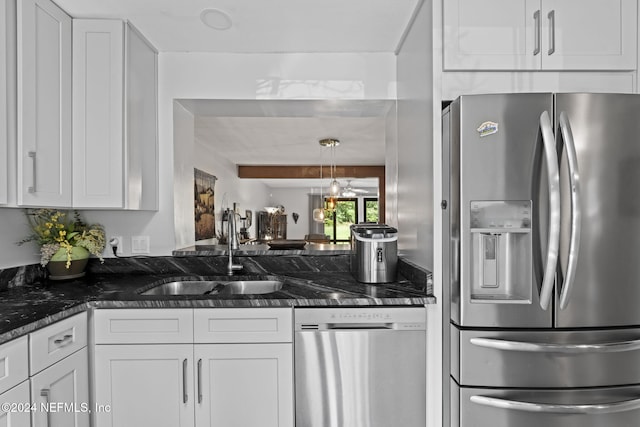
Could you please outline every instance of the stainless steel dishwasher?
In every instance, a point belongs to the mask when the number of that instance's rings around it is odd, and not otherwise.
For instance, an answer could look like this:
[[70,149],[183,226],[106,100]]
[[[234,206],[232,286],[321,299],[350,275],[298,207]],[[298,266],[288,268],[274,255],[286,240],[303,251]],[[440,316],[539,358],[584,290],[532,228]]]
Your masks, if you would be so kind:
[[295,365],[296,427],[424,427],[426,423],[426,313],[423,307],[388,308],[310,308],[294,309],[295,335],[294,341]]

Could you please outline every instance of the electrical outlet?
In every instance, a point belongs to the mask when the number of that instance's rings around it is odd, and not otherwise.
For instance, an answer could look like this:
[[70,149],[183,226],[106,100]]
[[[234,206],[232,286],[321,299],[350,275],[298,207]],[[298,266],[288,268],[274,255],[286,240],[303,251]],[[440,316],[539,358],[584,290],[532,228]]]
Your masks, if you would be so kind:
[[[124,246],[124,241],[123,236],[110,236],[109,240],[108,241],[109,247],[117,246],[117,255],[122,255],[124,252],[123,248]],[[111,250],[110,254],[112,254],[114,250]]]
[[131,236],[131,254],[150,254],[150,236]]

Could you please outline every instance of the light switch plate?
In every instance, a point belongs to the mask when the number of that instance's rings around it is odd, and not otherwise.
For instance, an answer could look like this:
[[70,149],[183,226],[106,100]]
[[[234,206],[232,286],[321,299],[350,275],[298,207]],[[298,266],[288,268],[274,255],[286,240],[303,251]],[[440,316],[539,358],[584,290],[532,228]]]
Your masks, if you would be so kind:
[[150,254],[150,236],[131,236],[131,254]]

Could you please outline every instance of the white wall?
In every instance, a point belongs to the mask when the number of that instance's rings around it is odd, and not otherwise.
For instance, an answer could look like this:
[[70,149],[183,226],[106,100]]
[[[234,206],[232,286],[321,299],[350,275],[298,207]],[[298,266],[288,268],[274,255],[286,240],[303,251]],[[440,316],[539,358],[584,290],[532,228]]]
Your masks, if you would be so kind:
[[[425,0],[417,15],[398,55],[397,63],[398,67],[397,166],[397,208],[400,252],[421,266],[434,273],[434,294],[439,303],[427,306],[427,391],[426,414],[428,426],[443,426],[443,352],[443,321],[443,305],[449,302],[443,296],[443,287],[440,278],[441,255],[438,250],[440,238],[440,209],[436,201],[440,196],[440,123],[440,93],[436,84],[439,80],[441,64],[438,59],[440,54],[440,1]],[[391,178],[387,177],[387,189]]]
[[[390,53],[350,54],[220,54],[198,53],[160,53],[159,58],[158,118],[159,124],[159,210],[155,212],[92,211],[84,213],[89,222],[101,222],[105,227],[108,235],[120,235],[124,237],[124,255],[130,254],[130,240],[132,235],[150,235],[151,255],[169,255],[177,246],[174,219],[174,156],[173,149],[174,127],[174,99],[396,99],[396,57]],[[5,231],[0,242],[0,268],[36,263],[39,259],[37,248],[16,248],[14,241],[23,238],[28,232],[21,213],[0,208],[0,231]],[[179,239],[182,244],[187,241],[189,231],[180,225]],[[229,194],[229,198],[237,198],[242,212],[246,209],[240,195]],[[226,191],[221,181],[216,184],[218,197]],[[186,224],[184,216],[179,224]]]
[[[311,220],[309,209],[309,198],[310,188],[269,188],[269,202],[266,206],[277,206],[281,205],[285,207],[285,212],[287,215],[287,239],[304,239],[305,235],[309,233],[309,225]],[[299,213],[299,218],[297,224],[293,221],[292,214],[294,212]]]
[[433,125],[432,89],[433,83],[431,3],[426,1],[422,6],[397,58],[398,111],[397,116],[397,217],[399,236],[398,242],[399,252],[422,267],[433,270]]
[[[195,236],[193,210],[193,189],[194,167],[217,177],[216,178],[214,202],[216,215],[216,233],[220,233],[222,211],[233,206],[236,202],[240,213],[243,217],[246,210],[258,211],[263,209],[269,199],[269,188],[257,180],[238,179],[236,166],[220,155],[209,145],[198,142],[195,138],[194,116],[178,102],[174,103],[174,195],[175,239],[177,249],[195,245]],[[255,224],[248,230],[255,237]]]
[[398,228],[398,197],[397,193],[398,175],[398,140],[397,117],[398,110],[396,104],[396,108],[390,109],[385,121],[385,214],[385,224]]

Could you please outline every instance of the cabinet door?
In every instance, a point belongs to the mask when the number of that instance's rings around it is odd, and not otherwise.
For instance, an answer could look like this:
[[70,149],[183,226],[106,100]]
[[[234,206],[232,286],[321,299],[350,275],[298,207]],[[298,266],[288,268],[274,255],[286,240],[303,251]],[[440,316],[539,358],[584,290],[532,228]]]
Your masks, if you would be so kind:
[[97,345],[95,352],[95,405],[109,405],[109,411],[98,411],[96,415],[96,427],[194,427],[193,364],[193,345]]
[[50,0],[20,0],[18,4],[18,186],[18,204],[25,206],[71,206],[71,179],[72,175],[71,148],[71,18]]
[[637,53],[636,49],[637,9],[637,0],[542,0],[543,20],[542,36],[543,40],[543,69],[574,70],[635,70]]
[[124,203],[123,189],[124,173],[123,163],[124,159],[123,152],[124,139],[123,128],[124,57],[123,24],[120,20],[73,19],[73,156],[74,160],[73,181],[73,207],[122,208]]
[[5,403],[14,404],[17,406],[9,409],[17,409],[6,412],[0,409],[0,427],[30,427],[30,410],[24,406],[30,404],[29,385],[29,381],[24,381],[19,385],[0,395],[0,403]]
[[[89,393],[88,360],[87,349],[84,348],[44,370],[31,378],[31,402],[37,407],[32,413],[33,427],[43,426],[52,427],[89,427]],[[49,409],[44,411],[43,407]]]
[[3,48],[0,51],[0,204],[6,204],[8,201],[8,185],[9,179],[8,172],[9,168],[8,159],[8,144],[7,111],[7,57],[8,53],[6,48],[7,44],[7,32],[8,6],[9,2],[4,1],[0,3],[0,44]]
[[466,69],[517,70],[539,69],[541,60],[539,30],[539,23],[542,18],[540,7],[540,0],[447,0],[443,2],[444,24],[444,70]]
[[232,426],[253,427],[293,427],[293,369],[292,344],[203,344],[194,346],[196,373],[196,427],[228,427]]

